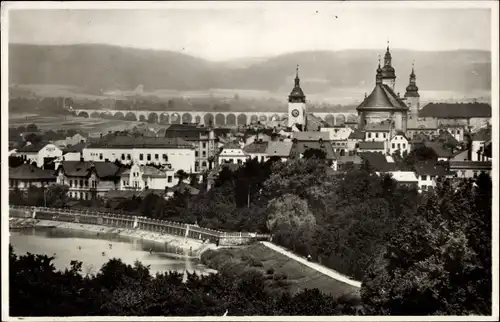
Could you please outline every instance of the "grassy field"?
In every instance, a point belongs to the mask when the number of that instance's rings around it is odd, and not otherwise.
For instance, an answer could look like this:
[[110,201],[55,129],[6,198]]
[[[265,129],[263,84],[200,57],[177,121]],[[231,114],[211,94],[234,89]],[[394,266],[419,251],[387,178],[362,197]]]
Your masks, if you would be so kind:
[[[70,116],[43,116],[31,114],[9,114],[9,127],[13,127],[26,126],[33,123],[37,125],[38,128],[43,130],[76,129],[91,134],[102,133],[106,133],[109,131],[117,131],[131,129],[135,126],[139,126],[145,124],[145,122],[140,122],[117,120],[78,117]],[[148,127],[152,127],[152,125],[148,125]]]
[[317,288],[321,291],[336,297],[344,295],[358,297],[359,295],[359,289],[331,278],[309,267],[297,262],[258,243],[249,246],[206,251],[202,256],[202,260],[204,264],[225,274],[231,274],[240,275],[250,270],[255,270],[265,274],[267,281],[267,286],[271,289],[277,289],[286,290],[292,293],[296,293],[305,289],[312,289]]

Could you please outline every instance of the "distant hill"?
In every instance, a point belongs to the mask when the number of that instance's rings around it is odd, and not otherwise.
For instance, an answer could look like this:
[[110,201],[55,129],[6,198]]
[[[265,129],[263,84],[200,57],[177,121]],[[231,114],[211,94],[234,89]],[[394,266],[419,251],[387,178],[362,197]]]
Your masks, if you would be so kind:
[[[365,92],[373,87],[378,54],[383,57],[384,47],[379,51],[370,50],[318,51],[292,53],[269,58],[253,58],[222,62],[213,62],[176,52],[126,48],[104,45],[76,45],[54,46],[11,44],[9,54],[9,68],[10,84],[39,84],[43,85],[58,84],[82,87],[89,95],[105,91],[118,90],[131,91],[142,84],[145,91],[164,89],[179,90],[205,90],[215,88],[265,90],[276,92],[285,92],[291,90],[296,64],[300,64],[300,74],[304,90],[310,94],[326,92],[333,88],[350,88]],[[475,90],[489,90],[491,86],[491,67],[490,52],[473,50],[426,52],[392,49],[393,65],[396,70],[398,91],[403,92],[408,81],[412,60],[416,61],[417,84],[423,90],[469,92]]]

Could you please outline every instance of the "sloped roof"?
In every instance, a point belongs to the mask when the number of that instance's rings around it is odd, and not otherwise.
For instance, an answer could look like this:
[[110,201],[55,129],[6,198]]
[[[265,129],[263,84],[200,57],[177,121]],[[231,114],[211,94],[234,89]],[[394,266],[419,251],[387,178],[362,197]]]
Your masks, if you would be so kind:
[[385,156],[379,153],[371,152],[362,152],[358,155],[364,160],[372,167],[374,171],[385,172],[391,170],[390,166],[385,157]]
[[450,169],[463,169],[482,170],[491,170],[492,168],[492,162],[490,161],[450,161],[449,163]]
[[389,132],[391,128],[391,124],[388,122],[384,122],[380,123],[370,123],[366,124],[364,128],[365,132],[380,132],[384,131],[385,132]]
[[331,145],[332,144],[326,143],[321,144],[318,142],[314,141],[310,142],[306,142],[302,141],[302,142],[293,143],[290,153],[291,156],[297,156],[301,154],[302,154],[309,149],[317,149],[322,151],[325,152],[326,158],[326,160],[332,160],[336,158],[336,156]]
[[262,154],[266,152],[268,146],[268,142],[252,142],[244,147],[243,150],[246,153],[262,153]]
[[433,141],[434,142],[446,143],[451,145],[454,146],[458,146],[459,144],[459,143],[448,131],[444,131],[438,135]]
[[337,156],[337,160],[338,164],[350,163],[357,164],[361,164],[362,162],[362,160],[360,156],[358,155],[351,155],[353,156],[347,155],[343,155],[345,156]]
[[181,193],[187,191],[192,195],[198,195],[200,191],[199,190],[199,189],[193,187],[183,182],[179,182],[176,186],[167,188],[167,191],[170,192],[179,192]]
[[355,140],[363,140],[365,137],[365,133],[364,131],[360,129],[356,129],[355,131],[350,134],[348,139]]
[[413,182],[417,183],[419,181],[418,180],[414,172],[412,171],[393,171],[389,173],[391,174],[393,179],[398,182]]
[[268,143],[268,148],[267,146],[266,154],[270,157],[275,156],[282,157],[286,157],[290,156],[291,149],[293,145],[293,142],[279,141],[272,141]]
[[446,175],[447,171],[443,165],[439,164],[432,160],[428,160],[426,161],[420,161],[415,163],[414,165],[415,173],[418,175],[435,175],[439,176]]
[[491,129],[482,129],[477,132],[473,134],[472,139],[474,141],[490,141],[491,139]]
[[60,168],[67,176],[78,177],[87,177],[90,173],[90,169],[94,168],[97,176],[100,178],[115,177],[120,175],[126,169],[122,169],[115,164],[111,162],[103,162],[81,161],[63,161]]
[[[156,167],[151,166],[147,165],[142,165],[144,166],[139,166],[142,172],[143,172],[143,176],[156,177],[165,178],[166,176],[166,172],[156,168]],[[130,175],[130,173],[131,169],[127,169],[122,172],[121,173],[122,176]]]
[[118,136],[111,136],[104,140],[100,140],[99,142],[91,144],[88,148],[191,148],[194,146],[181,138],[177,137],[173,138],[155,137],[140,137]]
[[41,143],[25,145],[24,147],[17,149],[18,154],[19,153],[26,152],[34,152],[34,153],[38,152],[48,144],[51,144],[47,142],[39,142]]
[[42,169],[30,164],[23,164],[19,166],[14,168],[9,167],[9,179],[22,180],[56,180],[56,174],[54,170],[48,170]]
[[452,150],[450,149],[445,148],[444,143],[438,142],[424,142],[424,145],[429,148],[433,149],[437,156],[440,157],[445,158],[449,158],[453,157],[454,154]]
[[383,110],[390,109],[403,110],[407,110],[408,108],[405,104],[394,92],[390,87],[385,84],[377,84],[371,94],[366,97],[362,103],[357,107],[357,110],[367,110],[378,109]]
[[363,142],[359,142],[359,146],[358,146],[360,150],[367,149],[371,149],[369,150],[375,149],[379,149],[383,150],[384,148],[384,142],[380,141],[361,141]]
[[230,142],[226,143],[223,147],[223,149],[242,149],[242,147],[237,143],[233,142]]
[[320,138],[324,141],[328,141],[330,136],[328,132],[317,132],[309,131],[307,132],[293,132],[292,135],[292,139],[297,139],[297,141],[319,141]]
[[87,147],[88,144],[84,142],[81,142],[74,145],[68,147],[63,150],[63,153],[69,153],[78,152],[82,152],[85,147]]
[[492,116],[491,106],[486,103],[477,103],[430,103],[424,106],[418,113],[419,118],[420,117],[453,118],[488,118]]

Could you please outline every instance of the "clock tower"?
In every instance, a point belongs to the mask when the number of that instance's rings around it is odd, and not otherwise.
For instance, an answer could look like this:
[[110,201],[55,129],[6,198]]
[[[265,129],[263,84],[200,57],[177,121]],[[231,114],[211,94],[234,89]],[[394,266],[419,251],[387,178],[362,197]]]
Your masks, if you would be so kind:
[[288,105],[288,127],[295,125],[302,131],[305,131],[306,125],[306,98],[300,86],[300,81],[298,73],[298,64],[296,70],[295,84],[289,96]]

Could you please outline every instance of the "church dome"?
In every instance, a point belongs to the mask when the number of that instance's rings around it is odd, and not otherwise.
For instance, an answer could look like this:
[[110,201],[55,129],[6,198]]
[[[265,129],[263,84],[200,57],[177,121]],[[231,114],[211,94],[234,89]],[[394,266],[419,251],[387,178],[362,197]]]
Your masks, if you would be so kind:
[[300,86],[300,79],[298,73],[298,66],[297,64],[295,83],[294,87],[289,95],[289,102],[294,103],[305,103],[305,96]]
[[382,72],[382,76],[384,79],[391,78],[396,78],[395,71],[395,70],[392,66],[388,65],[384,66],[383,65]]

